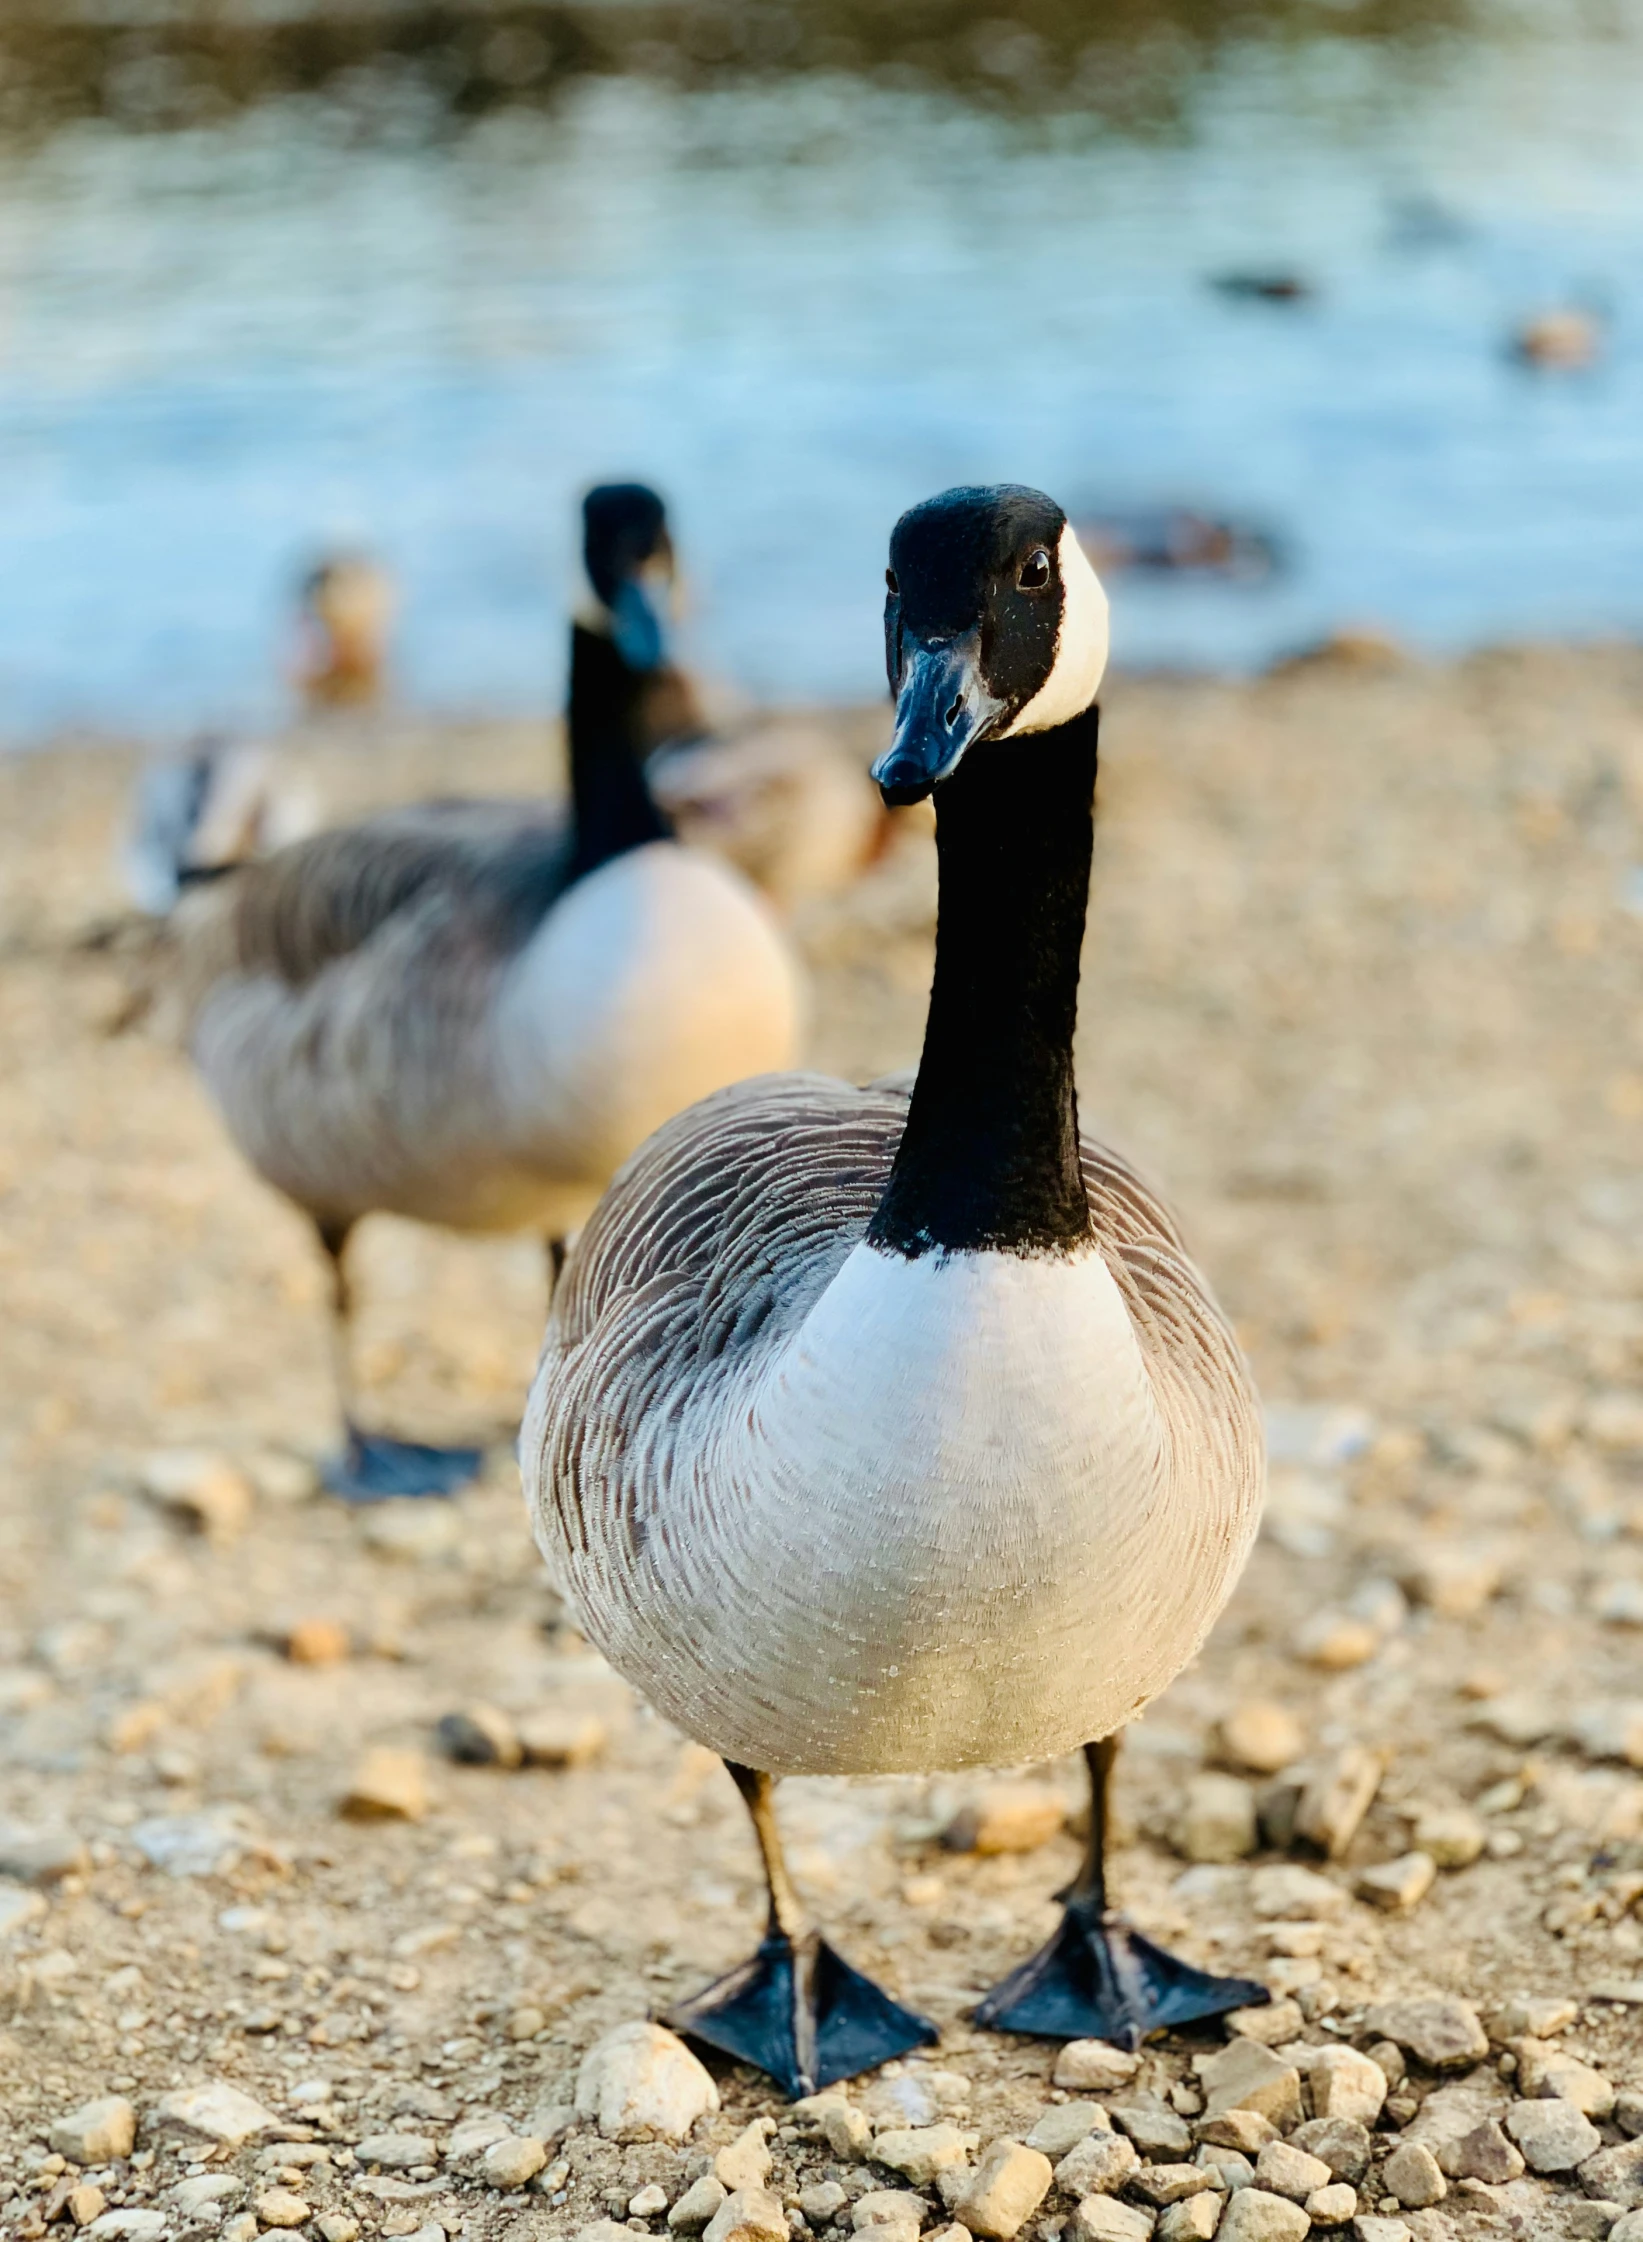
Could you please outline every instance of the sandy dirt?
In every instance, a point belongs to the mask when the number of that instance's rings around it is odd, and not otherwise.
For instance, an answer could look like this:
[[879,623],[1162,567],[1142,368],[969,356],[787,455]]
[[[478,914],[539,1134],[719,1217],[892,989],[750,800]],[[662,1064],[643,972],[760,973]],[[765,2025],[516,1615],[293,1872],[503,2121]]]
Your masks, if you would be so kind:
[[[1120,1891],[1142,1925],[1194,1959],[1266,1977],[1301,2002],[1297,2038],[1367,2043],[1366,2007],[1401,1993],[1572,1994],[1581,2006],[1563,2039],[1622,2088],[1643,2089],[1643,1176],[1643,654],[1507,652],[1448,669],[1327,663],[1252,684],[1117,681],[1109,693],[1080,1049],[1084,1115],[1164,1182],[1249,1349],[1274,1422],[1273,1489],[1263,1541],[1207,1652],[1135,1730],[1121,1770]],[[94,2174],[110,2206],[167,2208],[188,2156],[149,2127],[158,2096],[209,2079],[232,2080],[332,2159],[292,2169],[307,2205],[381,2232],[572,2234],[655,2179],[670,2197],[754,2114],[782,2115],[763,2081],[718,2064],[723,2110],[685,2144],[616,2145],[580,2125],[530,2190],[508,2195],[445,2171],[373,2179],[347,2153],[360,2136],[498,2110],[521,2128],[567,2095],[580,2055],[603,2030],[661,2008],[749,1950],[759,1924],[754,1849],[719,1766],[640,1707],[564,1622],[531,1550],[508,1446],[539,1341],[546,1278],[533,1241],[453,1242],[384,1219],[362,1236],[360,1364],[384,1424],[496,1443],[484,1484],[455,1504],[351,1513],[314,1492],[314,1465],[333,1441],[319,1266],[303,1221],[242,1167],[156,1012],[132,1021],[141,947],[121,931],[113,854],[133,757],[89,745],[0,763],[0,1854],[0,2226],[27,2235],[74,2175],[48,2156],[52,2124],[92,2095],[124,2094],[139,2112],[138,2155]],[[985,1782],[787,1785],[793,1864],[825,1927],[856,1961],[937,2020],[981,2140],[1027,2129],[1048,2101],[1052,2048],[976,2033],[966,2007],[1052,1927],[1075,1838],[990,1857],[944,1849],[939,1833]],[[1342,1893],[1311,1955],[1281,1956],[1251,1902],[1275,1853],[1190,1867],[1179,1850],[1182,1802],[1204,1769],[1232,1769],[1217,1723],[1251,1699],[1289,1708],[1312,1771],[1361,1746],[1385,1765],[1374,1802],[1338,1860],[1309,1859]],[[916,1057],[933,937],[933,850],[915,831],[848,896],[808,908],[797,928],[816,975],[815,1061],[860,1079]],[[554,759],[534,729],[385,731],[297,743],[335,810],[421,791],[533,787]],[[602,1722],[602,1753],[572,1769],[454,1766],[436,1742],[439,1718],[474,1704]],[[1579,2183],[1527,2178],[1398,2215],[1423,2234],[1578,2233]],[[1362,1871],[1409,1854],[1422,1815],[1467,1807],[1484,1850],[1400,1913],[1357,1896]],[[382,1746],[423,1755],[429,1804],[421,1818],[354,1822],[338,1812],[362,1754]],[[894,2184],[786,2127],[772,2186]],[[1190,2114],[1210,2030],[1150,2050],[1142,2075]],[[215,1533],[160,1499],[170,1483],[216,1490]],[[1417,2064],[1381,2127],[1388,2148],[1434,2082]],[[333,1663],[293,1663],[291,1630],[334,1621]],[[254,2145],[211,2162],[263,2189]],[[1285,1800],[1244,1768],[1278,1835]],[[1039,1777],[1078,1802],[1074,1764]],[[43,1871],[21,1839],[58,1844]]]

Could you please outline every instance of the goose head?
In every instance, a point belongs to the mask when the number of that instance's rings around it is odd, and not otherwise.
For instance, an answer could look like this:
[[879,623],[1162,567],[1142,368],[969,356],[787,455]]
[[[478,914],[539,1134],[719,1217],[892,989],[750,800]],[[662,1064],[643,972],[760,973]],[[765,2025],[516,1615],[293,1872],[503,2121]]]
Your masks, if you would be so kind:
[[612,641],[630,670],[643,674],[655,672],[665,663],[667,627],[676,578],[676,563],[663,500],[651,489],[639,483],[597,485],[584,498],[583,562],[587,591],[577,619]]
[[1041,492],[1020,485],[954,488],[911,509],[895,525],[890,544],[885,621],[887,666],[895,710],[894,740],[872,769],[886,802],[896,807],[925,799],[977,744],[1051,731],[1082,715],[1094,702],[1109,654],[1107,597],[1062,508]]

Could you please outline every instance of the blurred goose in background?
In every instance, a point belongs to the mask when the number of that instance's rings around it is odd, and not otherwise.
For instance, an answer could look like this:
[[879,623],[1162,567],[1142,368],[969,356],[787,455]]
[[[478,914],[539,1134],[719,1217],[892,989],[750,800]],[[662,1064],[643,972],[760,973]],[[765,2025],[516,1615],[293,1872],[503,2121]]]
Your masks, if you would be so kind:
[[1210,1976],[1162,1951],[1108,1909],[1103,1855],[1116,1735],[1192,1658],[1229,1595],[1255,1535],[1263,1481],[1261,1418],[1238,1347],[1168,1214],[1123,1160],[1078,1130],[1072,1047],[1091,859],[1106,598],[1061,509],[1037,491],[955,490],[904,515],[891,540],[886,633],[896,732],[873,772],[892,803],[934,796],[941,883],[935,971],[922,1058],[910,1093],[798,1074],[729,1089],[671,1121],[624,1169],[577,1242],[556,1296],[520,1449],[538,1541],[585,1634],[667,1718],[723,1756],[751,1812],[768,1882],[768,1930],[751,1960],[673,2013],[674,2025],[807,2093],[934,2037],[927,2024],[854,1970],[809,1926],[785,1869],[774,1813],[773,1777],[925,1772],[1086,1751],[1094,1795],[1089,1850],[1055,1938],[984,2000],[977,2017],[1005,2031],[1138,2042],[1153,2030],[1265,2000],[1257,1983]]
[[346,1246],[362,1216],[385,1210],[463,1231],[540,1229],[557,1259],[620,1163],[669,1115],[717,1087],[794,1061],[801,999],[795,966],[762,901],[735,872],[674,840],[645,783],[637,718],[646,680],[665,654],[659,595],[671,570],[664,512],[652,491],[623,484],[593,490],[585,504],[586,571],[596,592],[573,623],[569,709],[571,817],[530,801],[439,802],[396,810],[316,837],[240,874],[193,945],[193,1055],[236,1141],[260,1174],[311,1216],[333,1269],[333,1336],[348,1448],[330,1483],[352,1499],[451,1491],[480,1466],[475,1449],[442,1450],[361,1430],[352,1400]]
[[320,825],[320,802],[310,786],[281,767],[279,757],[264,744],[204,737],[184,757],[150,764],[135,787],[131,825],[120,856],[126,885],[135,907],[150,919],[167,918],[186,888],[309,835]]
[[392,578],[378,563],[360,554],[338,554],[321,559],[308,573],[301,587],[298,683],[308,707],[314,711],[372,707],[382,699],[386,685],[389,641],[398,598]]

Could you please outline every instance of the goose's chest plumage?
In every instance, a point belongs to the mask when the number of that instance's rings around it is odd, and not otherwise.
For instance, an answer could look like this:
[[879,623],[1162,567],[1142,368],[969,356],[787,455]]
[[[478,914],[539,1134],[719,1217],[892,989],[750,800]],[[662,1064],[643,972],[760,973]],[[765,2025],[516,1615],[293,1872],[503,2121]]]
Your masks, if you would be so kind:
[[963,1252],[907,1259],[866,1245],[855,1228],[809,1262],[803,1284],[761,1305],[756,1271],[742,1280],[753,1331],[678,1366],[692,1305],[654,1289],[630,1297],[626,1346],[606,1327],[599,1398],[580,1385],[576,1352],[550,1340],[522,1452],[543,1546],[594,1641],[666,1715],[728,1757],[781,1772],[872,1772],[1003,1762],[1055,1753],[1119,1726],[1178,1671],[1209,1629],[1246,1554],[1259,1500],[1259,1434],[1235,1350],[1223,1344],[1208,1377],[1181,1379],[1160,1359],[1134,1284],[1097,1243],[1075,1257]]

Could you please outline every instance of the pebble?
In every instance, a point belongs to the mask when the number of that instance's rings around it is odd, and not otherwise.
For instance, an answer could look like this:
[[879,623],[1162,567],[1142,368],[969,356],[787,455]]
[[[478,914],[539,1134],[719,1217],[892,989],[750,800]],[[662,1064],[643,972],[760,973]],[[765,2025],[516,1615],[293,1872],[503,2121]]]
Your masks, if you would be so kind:
[[1430,2149],[1419,2143],[1406,2141],[1399,2146],[1381,2169],[1380,2178],[1402,2208],[1427,2209],[1445,2199],[1448,2192],[1447,2184],[1437,2160]]
[[622,2222],[606,2217],[587,2224],[576,2230],[573,2242],[632,2242],[632,2229]]
[[1482,1819],[1467,1806],[1450,1805],[1427,1807],[1417,1816],[1412,1832],[1413,1849],[1429,1855],[1440,1870],[1453,1871],[1472,1865],[1482,1854],[1488,1836]]
[[1601,2149],[1601,2135],[1573,2105],[1554,2100],[1520,2100],[1513,2103],[1506,2114],[1505,2127],[1532,2170],[1543,2175],[1572,2171]]
[[1208,2242],[1214,2236],[1222,2211],[1220,2194],[1212,2189],[1172,2204],[1163,2211],[1154,2230],[1159,2242]]
[[1407,2065],[1403,2051],[1395,2041],[1384,2038],[1372,2043],[1366,2053],[1381,2071],[1389,2089],[1396,2089],[1407,2078]]
[[1212,2185],[1224,2193],[1254,2184],[1254,2168],[1248,2158],[1238,2151],[1205,2145],[1197,2149],[1195,2161],[1211,2176]]
[[1069,2041],[1059,2051],[1052,2073],[1052,2084],[1060,2088],[1101,2093],[1115,2090],[1133,2079],[1139,2067],[1139,2057],[1094,2038]]
[[357,1515],[359,1538],[369,1549],[390,1560],[415,1564],[439,1564],[457,1553],[462,1539],[462,1515],[457,1504],[411,1499],[376,1502]]
[[1643,2090],[1623,2089],[1617,2092],[1614,2120],[1621,2131],[1628,2137],[1643,2136]]
[[1576,2021],[1579,2011],[1577,2002],[1565,1996],[1539,1996],[1520,1994],[1504,2002],[1492,2015],[1494,2036],[1504,2042],[1523,2037],[1545,2040],[1555,2037]]
[[1329,2165],[1317,2157],[1282,2140],[1276,2140],[1263,2147],[1256,2161],[1255,2182],[1260,2187],[1302,2204],[1309,2195],[1330,2184],[1334,2175]]
[[847,2193],[838,2182],[828,2180],[808,2186],[799,2192],[798,2205],[812,2225],[823,2225],[832,2222],[848,2201]]
[[1500,1590],[1504,1570],[1499,1554],[1474,1543],[1433,1540],[1418,1549],[1403,1568],[1403,1584],[1413,1599],[1443,1617],[1464,1618],[1479,1613]]
[[561,1769],[579,1768],[595,1762],[607,1749],[610,1731],[606,1722],[593,1714],[550,1708],[524,1715],[517,1723],[517,1737],[527,1766]]
[[1121,2133],[1095,2131],[1055,2165],[1054,2183],[1062,2192],[1078,2199],[1087,2195],[1117,2192],[1136,2170],[1140,2161],[1134,2144]]
[[497,1708],[480,1702],[443,1716],[436,1725],[436,1736],[443,1753],[457,1764],[512,1769],[523,1764],[523,1748],[512,1720]]
[[323,2242],[358,2242],[360,2231],[359,2222],[347,2213],[333,2211],[321,2214],[315,2222],[316,2228]]
[[422,1753],[413,1749],[379,1746],[366,1751],[357,1763],[338,1809],[346,1818],[359,1821],[392,1820],[421,1821],[427,1814],[430,1805],[426,1762]]
[[655,2182],[639,2189],[629,2201],[627,2207],[629,2216],[647,2219],[659,2216],[667,2209],[667,2192]]
[[821,2130],[833,2155],[842,2161],[861,2161],[869,2154],[872,2140],[871,2124],[865,2113],[841,2100],[830,2104],[820,2113]]
[[107,2208],[107,2200],[102,2188],[92,2183],[82,2183],[70,2190],[66,2198],[66,2206],[72,2223],[78,2228],[89,2227]]
[[64,1828],[31,1829],[13,1825],[0,1828],[0,1878],[12,1879],[21,1884],[50,1885],[69,1875],[85,1873],[90,1864],[86,1847],[76,1834]]
[[1229,2013],[1225,2019],[1228,2032],[1249,2038],[1267,2046],[1273,2046],[1297,2039],[1302,2032],[1304,2020],[1299,2004],[1292,2000],[1278,2000],[1259,2006],[1254,2006]]
[[1372,2151],[1372,2143],[1367,2122],[1350,2116],[1333,2115],[1313,2119],[1297,2128],[1292,2137],[1293,2145],[1322,2162],[1335,2180],[1358,2186],[1368,2168]]
[[1561,2049],[1529,2037],[1515,2042],[1512,2049],[1518,2060],[1517,2084],[1520,2095],[1525,2099],[1554,2098],[1569,2102],[1589,2118],[1601,2123],[1613,2116],[1616,2098],[1614,2087],[1605,2076]]
[[1369,1621],[1336,1609],[1327,1608],[1310,1616],[1297,1631],[1294,1640],[1295,1655],[1302,1661],[1326,1671],[1346,1671],[1361,1665],[1375,1656],[1382,1646],[1381,1632]]
[[491,2185],[506,2191],[516,2190],[526,2185],[548,2163],[548,2152],[544,2143],[536,2138],[514,2135],[495,2143],[484,2152],[481,2161],[481,2177]]
[[874,2190],[860,2197],[852,2209],[852,2227],[855,2232],[911,2222],[915,2233],[921,2228],[928,2207],[922,2196],[907,2190]]
[[1282,2131],[1301,2116],[1299,2073],[1294,2066],[1283,2063],[1274,2053],[1247,2039],[1237,2039],[1207,2061],[1200,2078],[1207,2098],[1205,2116],[1211,2118],[1233,2110],[1254,2111]]
[[1041,2153],[1005,2137],[991,2143],[963,2191],[951,2207],[956,2221],[985,2242],[1011,2242],[1027,2219],[1037,2210],[1050,2186],[1053,2174],[1049,2160]]
[[993,1783],[960,1809],[943,1833],[942,1843],[951,1851],[989,1855],[1034,1851],[1059,1833],[1067,1817],[1064,1796],[1045,1784],[1028,1782]]
[[585,2053],[577,2075],[574,2100],[578,2115],[594,2118],[606,2138],[628,2139],[653,2135],[676,2141],[683,2140],[700,2117],[719,2106],[718,2093],[710,2074],[679,2038],[658,2024],[632,2021],[605,2034]]
[[1128,2136],[1146,2158],[1173,2158],[1188,2155],[1192,2145],[1192,2134],[1187,2122],[1157,2095],[1147,2091],[1132,2092],[1120,2100],[1116,2099],[1109,2105],[1109,2114],[1114,2125]]
[[1045,2109],[1025,2138],[1025,2145],[1038,2150],[1057,2162],[1093,2132],[1111,2133],[1110,2120],[1106,2109],[1097,2102],[1075,2100]]
[[1155,2222],[1152,2213],[1103,2195],[1093,2195],[1080,2202],[1062,2230],[1062,2242],[1147,2242],[1154,2232]]
[[[84,2231],[95,2242],[130,2242],[160,2242],[170,2231],[167,2217],[156,2211],[134,2207],[106,2210],[96,2217]],[[254,2234],[256,2224],[253,2219],[250,2223]]]
[[1192,2163],[1146,2164],[1134,2176],[1130,2184],[1132,2193],[1156,2209],[1163,2209],[1174,2203],[1212,2189],[1213,2183],[1204,2169]]
[[209,2081],[193,2087],[178,2089],[162,2097],[153,2110],[150,2124],[159,2131],[201,2138],[225,2147],[237,2148],[249,2140],[282,2131],[282,2122],[252,2097],[225,2081]]
[[1365,2030],[1392,2040],[1400,2049],[1433,2069],[1451,2068],[1483,2061],[1488,2055],[1488,2040],[1473,2004],[1452,1996],[1432,1996],[1371,2006],[1365,2017]]
[[1333,2181],[1309,2195],[1303,2207],[1314,2226],[1327,2229],[1344,2226],[1356,2216],[1358,2201],[1356,2189],[1346,2182]]
[[322,1667],[345,1663],[351,1655],[353,1642],[349,1629],[339,1621],[322,1616],[299,1621],[285,1632],[281,1646],[287,1660],[296,1665]]
[[1252,2109],[1232,2108],[1207,2118],[1199,2118],[1193,2125],[1194,2138],[1202,2144],[1242,2154],[1253,2155],[1276,2135],[1276,2129],[1266,2117]]
[[304,2226],[312,2216],[311,2206],[295,2193],[282,2187],[268,2191],[256,2198],[254,2208],[259,2222],[265,2227],[286,2230]]
[[1282,1705],[1268,1700],[1248,1700],[1235,1707],[1220,1723],[1220,1745],[1226,1757],[1252,1772],[1269,1775],[1278,1773],[1300,1757],[1305,1747],[1305,1733],[1297,1717]]
[[244,2211],[230,2218],[220,2230],[220,2242],[256,2242],[259,2226],[254,2212]]
[[1308,2074],[1312,2107],[1317,2119],[1343,2118],[1356,2120],[1366,2127],[1376,2124],[1389,2089],[1385,2072],[1368,2056],[1354,2048],[1334,2044],[1321,2050],[1311,2063]]
[[785,2211],[779,2199],[764,2187],[736,2190],[727,2196],[705,2231],[707,2242],[789,2242],[790,2232]]
[[[1643,2140],[1633,2139],[1602,2151],[1580,2164],[1580,2178],[1587,2194],[1594,2198],[1604,2198],[1617,2202],[1626,2210],[1643,2207]],[[1537,2106],[1552,2109],[1561,2105],[1549,2103]]]
[[1230,1862],[1250,1856],[1259,1846],[1255,1795],[1248,1783],[1236,1775],[1209,1772],[1198,1774],[1189,1782],[1173,1834],[1175,1849],[1191,1862]]
[[249,1525],[254,1507],[254,1493],[249,1480],[222,1456],[208,1451],[168,1450],[149,1455],[141,1468],[138,1479],[142,1493],[170,1515],[219,1545],[236,1540]]
[[1357,2242],[1416,2242],[1412,2230],[1402,2219],[1380,2216],[1366,2216],[1361,2214],[1356,2218],[1354,2230]]
[[[699,2233],[710,2223],[723,2204],[729,2192],[711,2170],[697,2178],[679,2198],[668,2215],[668,2227],[676,2233]],[[839,2204],[836,2208],[842,2207],[845,2192],[838,2188]]]
[[1304,1845],[1314,1847],[1331,1859],[1339,1858],[1349,1847],[1378,1791],[1385,1767],[1381,1755],[1358,1745],[1344,1746],[1314,1771],[1302,1790],[1295,1816],[1295,1837]]
[[764,2187],[768,2180],[772,2167],[772,2158],[768,2143],[769,2134],[774,2128],[771,2119],[758,2119],[750,2123],[733,2142],[715,2154],[712,2171],[728,2192]]
[[1425,1898],[1437,1877],[1437,1862],[1425,1851],[1413,1851],[1359,1872],[1356,1889],[1361,1897],[1386,1912],[1409,1912]]
[[1217,2230],[1218,2242],[1303,2242],[1311,2222],[1302,2206],[1256,2186],[1239,2190],[1229,2197]]
[[7,1938],[43,1917],[47,1911],[47,1903],[39,1892],[14,1885],[0,1884],[0,1939]]
[[84,2168],[122,2160],[131,2154],[136,2138],[136,2114],[130,2102],[116,2095],[89,2101],[56,2122],[49,2130],[48,2139],[52,2150]]
[[[947,2123],[927,2127],[879,2133],[870,2152],[874,2161],[902,2174],[914,2188],[928,2188],[942,2170],[967,2164],[978,2146],[978,2136]],[[725,2176],[721,2163],[716,2165],[721,2177]]]
[[1250,1880],[1250,1899],[1253,1912],[1262,1919],[1332,1919],[1339,1916],[1349,1903],[1346,1889],[1316,1871],[1299,1864],[1279,1863],[1256,1868]]
[[1521,2176],[1526,2167],[1523,2156],[1494,2121],[1486,2121],[1440,2147],[1437,2153],[1440,2167],[1447,2176],[1456,2180],[1471,2179],[1495,2186],[1508,2184]]
[[366,2136],[358,2142],[355,2153],[359,2163],[387,2170],[410,2169],[419,2166],[436,2164],[439,2153],[433,2138],[427,2136],[401,2133]]
[[245,2191],[245,2183],[234,2175],[226,2173],[200,2175],[180,2182],[170,2192],[168,2199],[185,2218],[192,2218],[210,2208],[238,2201]]
[[1278,1956],[1296,1958],[1314,1958],[1322,1953],[1326,1927],[1316,1921],[1274,1922],[1267,1929],[1265,1935],[1269,1952]]
[[1624,2214],[1609,2231],[1608,2242],[1643,2242],[1643,2208],[1634,2212]]

